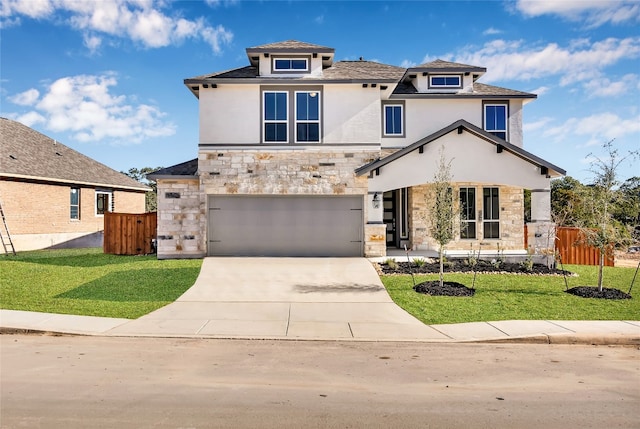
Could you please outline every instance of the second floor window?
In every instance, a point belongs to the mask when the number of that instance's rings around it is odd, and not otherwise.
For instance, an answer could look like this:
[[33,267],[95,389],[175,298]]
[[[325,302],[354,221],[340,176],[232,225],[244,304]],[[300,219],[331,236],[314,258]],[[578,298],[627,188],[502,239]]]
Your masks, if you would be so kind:
[[322,86],[296,86],[288,87],[275,85],[262,88],[262,143],[270,143],[289,144],[320,143],[322,139]]
[[484,104],[484,129],[490,133],[502,139],[507,140],[507,104]]
[[392,105],[384,105],[384,136],[400,136],[404,134],[403,125],[403,105]]
[[433,76],[429,76],[429,88],[461,88],[461,75],[435,75]]
[[320,100],[320,92],[310,91],[308,92],[296,92],[295,98],[296,102],[296,142],[320,142]]
[[274,71],[308,71],[308,60],[305,58],[274,58]]
[[263,102],[264,120],[264,142],[288,142],[288,92],[269,92],[265,91],[263,96],[264,98]]

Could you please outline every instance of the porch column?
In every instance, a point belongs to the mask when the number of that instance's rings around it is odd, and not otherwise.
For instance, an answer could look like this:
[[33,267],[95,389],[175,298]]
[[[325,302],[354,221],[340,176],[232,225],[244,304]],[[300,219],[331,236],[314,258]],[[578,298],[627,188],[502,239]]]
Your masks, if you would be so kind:
[[528,224],[528,241],[529,251],[533,253],[538,257],[539,261],[550,267],[555,265],[555,224],[551,218],[551,200],[550,189],[531,189],[531,223]]
[[371,257],[386,256],[386,226],[383,221],[383,192],[369,191],[366,201],[367,206],[366,209],[367,216],[365,228],[365,257]]

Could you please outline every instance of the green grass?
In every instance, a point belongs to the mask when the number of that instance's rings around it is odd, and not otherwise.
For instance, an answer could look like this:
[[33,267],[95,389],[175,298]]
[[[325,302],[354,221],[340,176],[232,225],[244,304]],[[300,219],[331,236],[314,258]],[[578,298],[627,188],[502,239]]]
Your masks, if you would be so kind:
[[0,307],[5,309],[124,318],[137,318],[174,301],[193,284],[200,270],[202,260],[157,260],[155,256],[123,256],[102,254],[102,249],[66,249],[25,252],[20,253],[16,256],[0,256]]
[[[478,274],[476,280],[476,292],[474,297],[433,297],[417,293],[412,288],[413,284],[410,275],[382,276],[382,281],[394,301],[408,312],[426,324],[456,323],[480,321],[518,320],[640,320],[640,278],[636,279],[631,300],[617,300],[585,299],[565,293],[565,285],[562,277],[548,276],[535,276]],[[612,287],[628,292],[635,269],[631,268],[612,268],[606,267],[604,275],[605,287]],[[578,274],[578,277],[567,277],[569,288],[576,286],[591,286],[597,284],[597,267],[568,265],[564,268]],[[470,287],[472,283],[472,275],[464,274],[445,274],[445,280],[455,281]],[[416,283],[428,280],[437,280],[437,275],[416,275]]]

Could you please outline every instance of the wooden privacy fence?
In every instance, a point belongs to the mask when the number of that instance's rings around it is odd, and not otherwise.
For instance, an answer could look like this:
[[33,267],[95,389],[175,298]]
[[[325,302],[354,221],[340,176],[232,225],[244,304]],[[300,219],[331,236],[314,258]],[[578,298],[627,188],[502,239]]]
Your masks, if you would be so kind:
[[[556,249],[562,258],[562,262],[566,264],[589,265],[599,265],[600,261],[600,251],[596,248],[582,244],[577,243],[579,236],[579,228],[571,227],[556,227]],[[614,266],[614,259],[612,253],[605,255],[604,266]]]
[[108,254],[129,255],[154,253],[155,249],[153,244],[156,238],[157,224],[157,214],[153,212],[142,214],[112,213],[105,213],[104,218],[104,231],[103,252]]

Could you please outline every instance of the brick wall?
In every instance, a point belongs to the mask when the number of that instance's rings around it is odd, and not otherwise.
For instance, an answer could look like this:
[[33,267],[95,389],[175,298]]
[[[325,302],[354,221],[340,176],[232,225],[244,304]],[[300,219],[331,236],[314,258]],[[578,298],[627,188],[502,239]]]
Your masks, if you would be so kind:
[[[95,215],[95,188],[80,187],[80,220],[71,220],[70,215],[70,193],[71,185],[47,184],[5,180],[0,180],[0,197],[8,226],[17,250],[28,250],[48,247],[60,244],[90,234],[95,234],[103,230],[103,217]],[[144,192],[136,192],[115,191],[115,210],[144,213]]]
[[[500,226],[500,239],[485,239],[481,236],[483,232],[482,223],[477,220],[476,233],[476,239],[459,239],[459,232],[455,233],[457,238],[449,243],[445,248],[455,250],[470,250],[471,246],[477,251],[479,249],[497,251],[499,246],[501,250],[524,250],[524,200],[522,188],[506,186],[466,183],[454,183],[455,193],[458,197],[460,187],[476,187],[476,211],[483,209],[482,188],[488,186],[499,188]],[[438,244],[428,236],[428,207],[427,198],[429,185],[421,185],[410,188],[409,198],[410,212],[409,222],[411,243],[414,250],[438,250]]]

